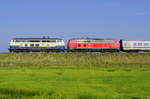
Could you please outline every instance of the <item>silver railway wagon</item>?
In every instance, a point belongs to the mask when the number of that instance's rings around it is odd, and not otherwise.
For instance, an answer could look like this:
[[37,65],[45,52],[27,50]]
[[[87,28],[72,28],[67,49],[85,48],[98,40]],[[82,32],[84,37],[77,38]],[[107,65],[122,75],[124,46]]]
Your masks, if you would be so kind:
[[149,52],[150,50],[150,41],[146,40],[148,41],[144,40],[134,40],[136,41],[132,40],[121,40],[121,50],[127,52],[133,52],[144,51]]

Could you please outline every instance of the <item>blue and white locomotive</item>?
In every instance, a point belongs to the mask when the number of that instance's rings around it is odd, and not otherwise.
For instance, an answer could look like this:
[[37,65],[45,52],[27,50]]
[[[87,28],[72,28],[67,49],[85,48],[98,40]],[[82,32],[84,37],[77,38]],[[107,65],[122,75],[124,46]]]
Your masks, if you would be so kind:
[[11,40],[9,46],[10,46],[9,49],[10,52],[64,52],[65,50],[65,44],[63,40],[64,39],[54,38],[15,38]]

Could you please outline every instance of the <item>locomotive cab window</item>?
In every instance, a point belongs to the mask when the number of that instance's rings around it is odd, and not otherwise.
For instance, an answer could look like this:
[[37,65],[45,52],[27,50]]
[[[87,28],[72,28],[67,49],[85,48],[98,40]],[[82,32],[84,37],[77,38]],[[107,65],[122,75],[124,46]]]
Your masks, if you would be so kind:
[[11,40],[11,42],[15,42],[15,40]]

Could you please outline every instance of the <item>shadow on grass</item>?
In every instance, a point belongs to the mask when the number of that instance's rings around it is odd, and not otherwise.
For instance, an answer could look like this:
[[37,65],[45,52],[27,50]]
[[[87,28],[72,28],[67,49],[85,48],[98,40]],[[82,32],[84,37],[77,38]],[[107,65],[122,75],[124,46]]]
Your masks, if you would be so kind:
[[4,88],[0,88],[0,94],[4,94],[14,96],[33,96],[40,95],[40,93],[35,91],[25,90],[14,89]]
[[77,95],[77,99],[101,99],[101,98],[97,96],[85,95],[79,95],[78,97]]
[[[27,97],[42,96],[42,95],[45,96],[51,96],[56,93],[53,91],[47,93],[43,93],[38,91],[28,90],[13,89],[7,88],[0,88],[0,99],[5,99],[5,98],[7,99],[11,97],[11,98],[16,99],[16,98],[19,99],[22,97]],[[6,97],[4,98],[2,97]]]

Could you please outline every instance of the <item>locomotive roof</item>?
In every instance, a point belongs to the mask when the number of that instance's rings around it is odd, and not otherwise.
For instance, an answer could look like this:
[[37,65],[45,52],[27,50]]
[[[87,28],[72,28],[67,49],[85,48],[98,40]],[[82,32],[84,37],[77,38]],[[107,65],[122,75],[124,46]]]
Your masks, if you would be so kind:
[[63,39],[57,38],[13,38],[13,40],[61,40]]
[[70,40],[115,40],[113,39],[109,39],[97,38],[74,38]]

